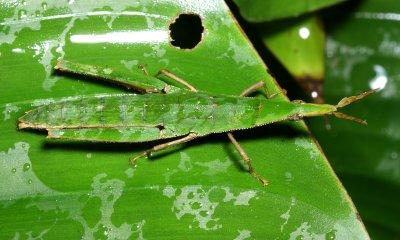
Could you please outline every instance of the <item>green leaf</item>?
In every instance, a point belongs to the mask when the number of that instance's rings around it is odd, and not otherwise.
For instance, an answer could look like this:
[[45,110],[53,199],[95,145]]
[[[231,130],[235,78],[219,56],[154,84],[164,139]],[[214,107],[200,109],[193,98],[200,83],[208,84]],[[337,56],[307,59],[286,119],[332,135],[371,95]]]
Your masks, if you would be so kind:
[[259,22],[270,21],[283,18],[296,17],[305,13],[311,12],[336,4],[346,1],[344,0],[280,0],[233,0],[238,6],[241,14],[245,19],[251,22]]
[[[350,200],[317,145],[307,132],[303,123],[285,123],[234,133],[253,161],[255,168],[271,182],[265,189],[246,172],[238,154],[230,144],[224,133],[203,138],[171,151],[140,162],[134,169],[129,166],[128,159],[137,152],[152,147],[153,143],[139,144],[103,144],[48,141],[42,132],[16,131],[16,121],[25,111],[59,98],[100,93],[121,93],[126,89],[74,76],[54,73],[52,69],[58,58],[105,67],[127,76],[133,72],[142,73],[136,66],[143,64],[152,75],[162,68],[167,68],[202,90],[217,93],[238,94],[251,84],[264,78],[271,92],[281,91],[274,81],[266,72],[263,63],[239,28],[223,1],[157,1],[111,1],[52,1],[43,2],[2,2],[0,24],[0,111],[2,115],[0,129],[0,217],[0,235],[2,239],[21,238],[65,239],[92,238],[125,239],[129,238],[164,239],[232,239],[314,238],[364,239],[368,236]],[[169,44],[169,26],[180,13],[195,13],[201,16],[204,28],[201,42],[193,49],[180,49]],[[188,21],[178,35],[196,28],[196,21]],[[184,42],[196,35],[195,31]]]
[[[281,63],[298,82],[308,93],[319,93],[322,87],[322,83],[325,73],[325,35],[321,20],[316,16],[306,16],[303,17],[258,25],[258,32],[261,36],[263,42]],[[318,98],[315,94],[311,97]]]
[[[349,114],[367,119],[368,123],[367,127],[349,125],[341,121],[331,120],[331,130],[327,131],[319,121],[312,121],[312,129],[316,136],[353,199],[374,239],[397,239],[400,235],[400,210],[399,206],[400,198],[400,114],[398,105],[400,97],[399,89],[400,85],[400,21],[400,6],[396,0],[373,1],[369,0],[359,5],[351,5],[340,8],[328,18],[327,72],[326,83],[324,90],[327,102],[335,101],[344,95],[351,94],[373,88],[383,88],[374,96],[370,97],[362,104],[357,104],[347,110]],[[353,9],[349,16],[342,18],[343,12],[348,9]]]

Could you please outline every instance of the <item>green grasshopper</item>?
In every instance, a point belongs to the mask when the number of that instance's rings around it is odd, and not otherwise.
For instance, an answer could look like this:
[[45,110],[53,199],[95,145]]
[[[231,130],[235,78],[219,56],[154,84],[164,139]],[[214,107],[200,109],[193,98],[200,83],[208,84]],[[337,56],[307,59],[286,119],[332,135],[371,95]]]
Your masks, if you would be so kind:
[[[132,143],[153,141],[163,139],[173,139],[173,140],[156,146],[129,159],[134,166],[139,158],[151,156],[152,153],[214,133],[227,133],[228,137],[238,151],[247,165],[249,173],[265,186],[269,183],[253,169],[251,160],[230,131],[247,129],[287,120],[298,120],[304,117],[331,115],[365,124],[367,122],[338,112],[337,110],[371,94],[374,90],[355,96],[344,98],[336,105],[306,103],[297,101],[287,102],[273,98],[256,98],[248,96],[259,90],[265,90],[265,84],[262,80],[248,88],[239,96],[235,96],[199,91],[187,82],[166,70],[161,70],[157,76],[149,76],[143,67],[145,74],[136,73],[129,77],[115,74],[111,69],[80,64],[60,60],[56,66],[56,70],[75,74],[84,75],[98,79],[113,82],[146,94],[107,94],[91,96],[84,96],[44,105],[27,112],[17,121],[19,129],[46,129],[50,138],[99,142],[127,142]],[[186,88],[178,87],[161,80],[160,75],[168,77]]]

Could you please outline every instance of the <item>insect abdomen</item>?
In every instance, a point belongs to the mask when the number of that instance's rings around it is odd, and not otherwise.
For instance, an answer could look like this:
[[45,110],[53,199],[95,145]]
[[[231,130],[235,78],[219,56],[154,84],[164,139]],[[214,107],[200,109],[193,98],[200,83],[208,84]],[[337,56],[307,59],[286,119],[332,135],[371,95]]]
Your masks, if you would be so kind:
[[135,95],[131,94],[94,96],[62,101],[36,108],[20,118],[20,126],[35,128],[58,129],[107,128],[113,128],[145,126],[159,127],[163,135],[172,137],[193,132],[203,135],[214,132],[220,132],[235,128],[245,128],[253,126],[257,116],[256,111],[259,104],[258,99],[242,98],[219,95],[211,95],[204,93],[181,92],[174,94],[167,94]]

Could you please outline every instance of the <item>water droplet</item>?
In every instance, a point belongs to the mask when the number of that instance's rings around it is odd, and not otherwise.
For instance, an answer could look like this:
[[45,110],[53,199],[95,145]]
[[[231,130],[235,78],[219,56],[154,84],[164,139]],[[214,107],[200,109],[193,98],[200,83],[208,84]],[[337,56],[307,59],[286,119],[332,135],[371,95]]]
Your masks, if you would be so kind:
[[16,171],[16,168],[12,168],[11,172],[14,173],[16,173],[17,169]]
[[28,181],[28,184],[32,184],[32,180],[30,178]]
[[110,229],[103,225],[100,225],[99,230],[98,229],[99,233],[102,233],[106,236],[108,236],[110,231]]
[[194,197],[194,193],[193,192],[189,192],[187,196],[188,199],[192,199]]
[[23,171],[25,172],[29,170],[31,166],[30,163],[25,163],[23,166]]
[[304,237],[300,235],[301,236],[297,236],[296,239],[297,240],[303,240],[304,238]]
[[333,230],[329,232],[328,232],[325,237],[326,240],[334,240],[336,236],[335,233],[337,231]]
[[195,209],[200,209],[201,208],[201,204],[198,202],[194,202],[192,205],[192,209],[197,210]]
[[43,2],[42,4],[42,8],[45,12],[47,10],[47,6],[48,6],[46,2]]
[[35,16],[38,17],[42,16],[41,15],[41,12],[38,10],[35,11]]
[[26,10],[21,9],[20,11],[19,9],[18,15],[18,19],[23,19],[27,17],[27,13]]
[[208,217],[207,216],[209,212],[207,211],[201,211],[199,212],[200,216],[204,217]]

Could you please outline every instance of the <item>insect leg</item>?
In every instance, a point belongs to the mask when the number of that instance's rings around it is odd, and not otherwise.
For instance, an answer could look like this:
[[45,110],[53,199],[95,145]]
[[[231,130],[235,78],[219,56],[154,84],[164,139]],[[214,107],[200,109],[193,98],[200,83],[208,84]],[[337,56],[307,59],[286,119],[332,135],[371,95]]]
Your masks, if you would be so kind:
[[138,68],[144,72],[144,74],[148,76],[149,74],[149,73],[146,67],[144,66],[146,65],[140,64],[139,63]]
[[260,81],[256,83],[244,90],[240,95],[241,96],[247,96],[259,90],[264,88],[265,87],[265,83],[264,81]]
[[[269,94],[266,90],[266,95],[268,99],[274,98],[275,97],[280,94],[281,94],[281,92]],[[287,95],[287,91],[285,89],[281,88],[283,94],[286,95]]]
[[[228,135],[228,137],[242,157],[245,163],[247,164],[249,171],[250,174],[259,181],[260,181],[263,186],[264,186],[268,185],[268,181],[266,180],[257,173],[254,169],[250,158],[244,150],[240,145],[231,132],[230,132],[226,134]],[[243,91],[240,96],[244,97],[249,95],[265,87],[265,82],[263,81],[259,81]]]
[[146,74],[147,71],[142,67],[141,67],[145,74],[135,72],[132,72],[129,77],[124,74],[107,67],[92,65],[83,64],[64,60],[59,60],[54,68],[60,72],[71,73],[77,75],[83,75],[91,78],[95,80],[99,80],[107,82],[115,83],[124,87],[138,91],[144,93],[158,93],[163,92],[163,89],[168,85],[161,80]]
[[232,133],[227,133],[228,137],[238,151],[239,153],[242,157],[245,163],[247,164],[248,168],[250,174],[259,181],[260,181],[263,186],[264,186],[268,185],[268,181],[258,174],[253,168],[251,160],[244,150],[233,136]]
[[[259,90],[264,90],[264,93],[267,97],[269,99],[273,98],[279,94],[281,93],[277,93],[269,94],[268,90],[266,88],[265,82],[263,81],[259,81],[243,91],[240,96],[248,96],[255,92]],[[286,90],[282,89],[284,94],[286,95]]]
[[190,141],[198,137],[197,136],[197,135],[193,133],[191,133],[182,138],[165,143],[158,145],[154,146],[154,147],[139,154],[135,156],[130,159],[130,163],[134,166],[135,166],[137,161],[141,158],[150,156],[152,153],[163,150],[164,149]]
[[[252,166],[251,160],[237,141],[234,137],[232,133],[227,133],[228,137],[234,145],[248,166],[250,174],[259,181],[260,181],[263,186],[266,186],[269,182],[263,178],[256,172]],[[192,138],[186,139],[189,135],[185,137],[172,142],[156,146],[151,150],[146,151],[132,159],[131,162],[134,166],[137,160],[142,157],[147,156],[153,151],[157,151],[156,147],[163,149],[172,145],[166,146],[162,145],[170,144],[175,145],[180,143],[189,141],[197,137],[195,136]],[[158,75],[164,75],[182,84],[192,91],[197,92],[196,88],[181,78],[170,72],[167,70],[163,69],[159,71]],[[247,89],[240,96],[245,96],[250,94],[266,86],[264,81],[260,81]]]
[[177,76],[173,73],[165,69],[161,69],[156,76],[157,77],[161,75],[163,75],[170,78],[170,79],[174,80],[179,83],[183,85],[193,92],[197,92],[198,90],[193,86],[186,81],[181,78]]

